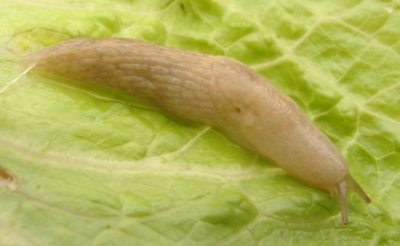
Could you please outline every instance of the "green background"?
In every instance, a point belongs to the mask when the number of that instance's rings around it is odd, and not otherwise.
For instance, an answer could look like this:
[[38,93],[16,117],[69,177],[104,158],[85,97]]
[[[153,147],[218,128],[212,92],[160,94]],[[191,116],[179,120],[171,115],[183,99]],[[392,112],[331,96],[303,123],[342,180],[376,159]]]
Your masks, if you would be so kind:
[[[0,166],[13,176],[13,181],[0,180],[0,245],[288,245],[398,245],[400,238],[400,1],[357,0],[345,1],[309,1],[179,0],[174,1],[104,0],[87,1],[79,0],[0,0],[0,88],[4,89],[0,94]],[[354,193],[349,194],[349,226],[341,226],[338,200],[326,192],[308,187],[278,168],[240,147],[209,126],[182,124],[167,117],[157,110],[126,96],[104,90],[70,86],[62,81],[28,74],[9,84],[23,69],[18,62],[25,55],[60,41],[81,37],[128,37],[199,52],[233,57],[245,63],[270,80],[275,86],[294,99],[315,124],[328,135],[348,160],[350,172],[373,200],[368,206]]]

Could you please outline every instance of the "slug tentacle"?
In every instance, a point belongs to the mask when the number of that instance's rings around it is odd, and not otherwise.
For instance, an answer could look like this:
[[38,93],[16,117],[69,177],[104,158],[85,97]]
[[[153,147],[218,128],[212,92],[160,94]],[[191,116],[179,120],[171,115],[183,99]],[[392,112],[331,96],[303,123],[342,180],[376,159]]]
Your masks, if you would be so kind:
[[347,225],[348,224],[347,211],[347,189],[348,191],[347,183],[346,181],[342,181],[342,182],[336,185],[336,191],[338,196],[341,212],[342,223],[343,225]]
[[346,182],[347,182],[349,188],[347,189],[355,191],[364,201],[366,203],[370,203],[371,201],[367,194],[364,191],[361,187],[354,179],[351,175],[348,175],[347,178]]
[[212,125],[220,129],[240,144],[252,150],[261,156],[273,161],[291,174],[310,185],[333,192],[339,196],[343,224],[347,224],[346,194],[348,189],[354,189],[366,202],[370,201],[367,195],[350,175],[346,161],[334,145],[302,112],[294,101],[279,91],[264,78],[245,65],[231,58],[201,54],[162,46],[151,43],[127,39],[78,39],[57,44],[25,58],[23,63],[28,66],[35,64],[33,70],[65,77],[83,83],[106,87],[126,93],[145,100],[169,114],[188,120]]

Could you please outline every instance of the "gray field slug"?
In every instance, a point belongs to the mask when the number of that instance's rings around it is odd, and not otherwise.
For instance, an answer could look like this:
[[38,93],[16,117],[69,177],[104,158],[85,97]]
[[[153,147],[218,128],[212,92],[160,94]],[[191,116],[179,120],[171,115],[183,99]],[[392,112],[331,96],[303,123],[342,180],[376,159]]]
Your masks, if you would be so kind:
[[211,125],[221,130],[240,144],[261,156],[273,161],[294,176],[312,186],[326,190],[339,197],[342,221],[345,226],[348,222],[347,215],[347,190],[352,189],[368,204],[370,199],[349,173],[347,163],[334,145],[302,112],[294,101],[273,87],[268,81],[245,65],[231,58],[201,54],[162,46],[147,42],[127,39],[78,39],[60,43],[25,57],[23,63],[27,66],[33,66],[33,70],[64,77],[89,84],[111,88],[145,100],[169,114],[192,121]]

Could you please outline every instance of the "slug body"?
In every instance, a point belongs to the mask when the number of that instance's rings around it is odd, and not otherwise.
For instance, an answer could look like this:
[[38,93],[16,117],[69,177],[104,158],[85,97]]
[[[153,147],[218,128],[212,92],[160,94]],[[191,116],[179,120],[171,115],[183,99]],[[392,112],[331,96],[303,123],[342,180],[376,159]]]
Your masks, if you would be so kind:
[[24,63],[33,67],[34,70],[64,77],[90,84],[111,88],[143,99],[159,107],[166,112],[181,118],[212,125],[222,130],[239,143],[260,155],[275,162],[294,176],[315,187],[327,190],[339,196],[343,224],[347,224],[346,198],[348,189],[353,189],[368,203],[369,198],[349,174],[346,162],[335,146],[301,111],[294,101],[274,88],[268,81],[243,64],[231,58],[201,54],[157,45],[152,43],[126,39],[78,39],[57,44],[25,58]]

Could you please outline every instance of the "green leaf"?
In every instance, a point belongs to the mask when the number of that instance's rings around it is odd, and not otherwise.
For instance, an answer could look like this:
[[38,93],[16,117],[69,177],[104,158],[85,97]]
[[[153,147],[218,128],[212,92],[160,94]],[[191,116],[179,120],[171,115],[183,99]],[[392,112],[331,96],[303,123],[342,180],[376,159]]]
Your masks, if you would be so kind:
[[[48,0],[36,1],[18,0],[12,1],[0,0],[0,71],[0,245],[311,245],[397,245],[400,241],[400,206],[400,69],[400,1],[292,1],[188,0],[174,1]],[[186,124],[125,95],[87,87],[74,87],[62,80],[29,74],[18,77],[24,71],[19,62],[22,56],[60,41],[81,37],[128,37],[199,52],[233,57],[247,64],[296,101],[317,126],[327,134],[347,159],[350,171],[371,198],[372,204],[366,205],[354,194],[349,195],[349,226],[341,226],[338,199],[304,184],[277,167],[244,149],[210,126]]]

